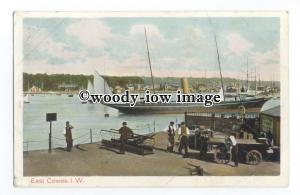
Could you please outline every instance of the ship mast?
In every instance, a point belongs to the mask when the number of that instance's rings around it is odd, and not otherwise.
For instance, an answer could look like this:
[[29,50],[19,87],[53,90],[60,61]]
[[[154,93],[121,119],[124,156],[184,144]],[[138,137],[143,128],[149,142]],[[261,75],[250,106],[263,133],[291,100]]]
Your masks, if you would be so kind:
[[155,94],[154,81],[152,69],[150,55],[149,51],[148,42],[146,28],[144,27],[145,36],[147,51],[148,61],[150,69],[151,77],[152,84],[153,90],[153,91]]
[[248,56],[247,59],[247,78],[246,82],[247,92],[248,90],[248,82],[249,78],[248,71]]
[[216,36],[216,33],[215,35],[214,39],[215,37],[215,42],[217,54],[218,63],[219,67],[219,70],[221,82],[222,91],[224,100],[225,102],[224,87],[223,80],[221,67],[220,63],[220,59],[218,47]]
[[256,71],[256,65],[255,68],[255,98],[257,94],[257,90],[256,92],[257,88],[257,84]]

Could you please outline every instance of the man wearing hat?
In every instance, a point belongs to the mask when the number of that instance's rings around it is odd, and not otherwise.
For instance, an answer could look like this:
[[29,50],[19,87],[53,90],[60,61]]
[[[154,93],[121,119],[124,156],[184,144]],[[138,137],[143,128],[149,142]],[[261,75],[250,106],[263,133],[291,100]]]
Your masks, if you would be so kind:
[[167,151],[169,152],[173,152],[175,141],[175,131],[176,129],[173,121],[171,121],[169,125],[166,129],[165,131],[167,132],[168,138],[168,142]]
[[188,157],[188,137],[190,133],[188,128],[185,124],[185,122],[182,122],[178,131],[178,133],[180,136],[180,142],[178,151],[181,155],[182,151],[183,147],[185,151],[185,153],[183,157]]
[[238,149],[237,142],[235,136],[235,135],[233,132],[229,137],[229,138],[231,145],[231,149],[232,159],[234,163],[234,166],[237,167],[238,167],[238,160],[239,162],[238,155]]
[[131,129],[128,127],[127,126],[127,122],[123,122],[122,125],[123,126],[119,129],[120,137],[120,143],[121,141],[120,148],[120,154],[125,154],[125,145],[127,141],[128,138],[131,137],[132,137],[133,133]]
[[66,121],[65,134],[64,134],[66,139],[67,145],[67,151],[70,152],[71,152],[73,145],[72,133],[72,129],[74,128],[72,125],[71,126],[69,121]]

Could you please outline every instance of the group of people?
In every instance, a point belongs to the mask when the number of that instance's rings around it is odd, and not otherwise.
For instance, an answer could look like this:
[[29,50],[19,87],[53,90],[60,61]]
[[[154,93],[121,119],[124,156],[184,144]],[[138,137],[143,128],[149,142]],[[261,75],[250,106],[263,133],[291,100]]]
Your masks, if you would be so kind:
[[[171,121],[168,126],[165,130],[167,132],[168,138],[168,142],[167,151],[170,152],[174,152],[175,141],[175,137],[176,133],[177,132],[179,136],[179,144],[178,151],[181,155],[184,148],[184,152],[183,157],[188,157],[188,137],[190,133],[190,129],[186,126],[185,122],[181,122],[179,126],[177,131],[175,123]],[[134,135],[133,131],[128,127],[127,126],[127,122],[123,122],[121,127],[118,132],[119,132],[120,136],[120,154],[125,154],[125,146],[128,139]],[[64,135],[66,139],[67,147],[67,152],[71,152],[73,146],[72,129],[74,128],[70,123],[68,120],[64,131]],[[234,161],[235,166],[238,166],[238,152],[237,143],[234,135],[229,136],[229,138],[230,143],[231,147],[232,160]]]
[[[181,122],[181,123],[178,129],[179,141],[179,146],[178,151],[181,155],[183,147],[185,152],[183,156],[183,157],[187,157],[188,155],[188,136],[190,133],[189,129],[188,128],[185,124],[185,122]],[[167,132],[168,138],[168,142],[167,151],[170,152],[174,152],[175,139],[176,131],[176,127],[174,122],[172,120],[169,125],[165,130]]]
[[[120,139],[120,154],[125,154],[125,145],[128,139],[134,135],[133,131],[128,127],[127,126],[127,122],[123,122],[122,125],[123,126],[119,129]],[[68,120],[66,123],[66,126],[64,130],[64,135],[66,140],[67,148],[66,150],[69,152],[73,151],[72,150],[73,144],[72,129],[74,128],[70,123]]]
[[[189,129],[188,128],[185,124],[185,122],[182,122],[179,126],[178,130],[179,140],[179,146],[178,151],[181,155],[183,147],[185,151],[183,157],[187,157],[188,155],[188,136],[190,133]],[[175,139],[176,131],[176,127],[174,122],[172,120],[169,125],[165,130],[167,132],[168,138],[168,142],[167,151],[170,152],[174,152]],[[234,162],[234,166],[238,167],[238,160],[239,162],[238,155],[238,151],[237,142],[235,138],[234,134],[233,134],[229,136],[228,139],[230,143],[230,150],[232,157],[232,161]]]
[[[185,153],[184,152],[184,157],[188,157],[188,136],[190,132],[188,128],[185,124],[185,122],[182,122],[178,130],[179,137],[180,141],[179,148],[178,150],[180,154],[182,153],[182,149],[184,149]],[[122,126],[119,130],[120,138],[120,154],[125,154],[125,145],[128,139],[134,135],[133,131],[128,127],[127,126],[127,122],[122,122]],[[175,139],[176,129],[175,124],[172,120],[166,130],[168,134],[168,144],[167,151],[172,152],[174,151]],[[66,139],[67,147],[67,152],[71,152],[73,146],[72,129],[74,128],[70,123],[68,120],[64,131],[64,135]]]

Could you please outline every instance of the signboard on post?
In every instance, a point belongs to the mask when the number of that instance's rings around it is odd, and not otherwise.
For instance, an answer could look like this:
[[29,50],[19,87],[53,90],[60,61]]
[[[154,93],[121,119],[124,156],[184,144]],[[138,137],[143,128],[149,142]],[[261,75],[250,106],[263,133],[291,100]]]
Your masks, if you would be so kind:
[[46,116],[46,120],[47,122],[56,121],[57,119],[57,113],[47,113]]
[[50,126],[49,141],[49,147],[48,152],[50,153],[52,149],[51,144],[52,146],[52,139],[51,141],[52,135],[52,121],[56,121],[57,119],[57,113],[46,113],[46,121],[49,122],[50,122]]

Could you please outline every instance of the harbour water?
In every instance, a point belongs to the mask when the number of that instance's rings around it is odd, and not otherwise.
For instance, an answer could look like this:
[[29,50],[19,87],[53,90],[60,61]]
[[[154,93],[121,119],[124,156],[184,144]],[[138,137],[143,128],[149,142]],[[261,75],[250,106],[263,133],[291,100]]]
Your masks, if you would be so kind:
[[[48,149],[49,122],[46,122],[46,113],[57,113],[57,121],[52,122],[52,131],[54,147],[65,146],[65,143],[63,134],[66,121],[69,121],[74,126],[73,133],[73,138],[86,134],[88,135],[81,138],[83,139],[74,140],[75,144],[84,142],[87,143],[90,141],[89,133],[91,128],[93,135],[93,141],[97,141],[106,136],[117,136],[112,134],[108,134],[103,132],[100,134],[100,129],[118,129],[121,127],[123,120],[127,122],[129,127],[133,129],[135,133],[144,134],[156,131],[160,131],[167,127],[167,126],[170,121],[181,122],[184,118],[183,114],[167,115],[163,114],[159,115],[128,115],[120,113],[116,109],[110,108],[101,104],[93,104],[89,103],[83,104],[79,101],[78,96],[70,97],[66,95],[57,95],[38,95],[30,96],[29,99],[30,103],[24,104],[23,125],[24,150]],[[105,114],[109,114],[109,117],[105,117]]]
[[[178,123],[184,120],[184,114],[179,114],[129,115],[120,113],[116,110],[100,104],[82,104],[76,95],[69,97],[66,95],[59,95],[54,94],[50,95],[39,95],[29,96],[30,103],[25,103],[23,112],[23,138],[24,142],[23,146],[25,151],[30,150],[47,149],[48,147],[49,122],[46,122],[46,113],[57,113],[57,121],[52,122],[53,147],[65,147],[64,132],[65,122],[68,121],[74,126],[73,132],[74,144],[85,143],[90,143],[90,129],[92,129],[92,136],[93,142],[101,140],[103,138],[117,136],[113,134],[109,134],[99,131],[102,129],[119,129],[123,121],[127,122],[129,127],[133,129],[135,133],[143,134],[160,131],[166,128],[170,121],[173,121]],[[279,104],[280,99],[273,99],[267,102],[266,102],[262,109],[266,109]],[[105,114],[109,114],[109,117],[105,117]]]

